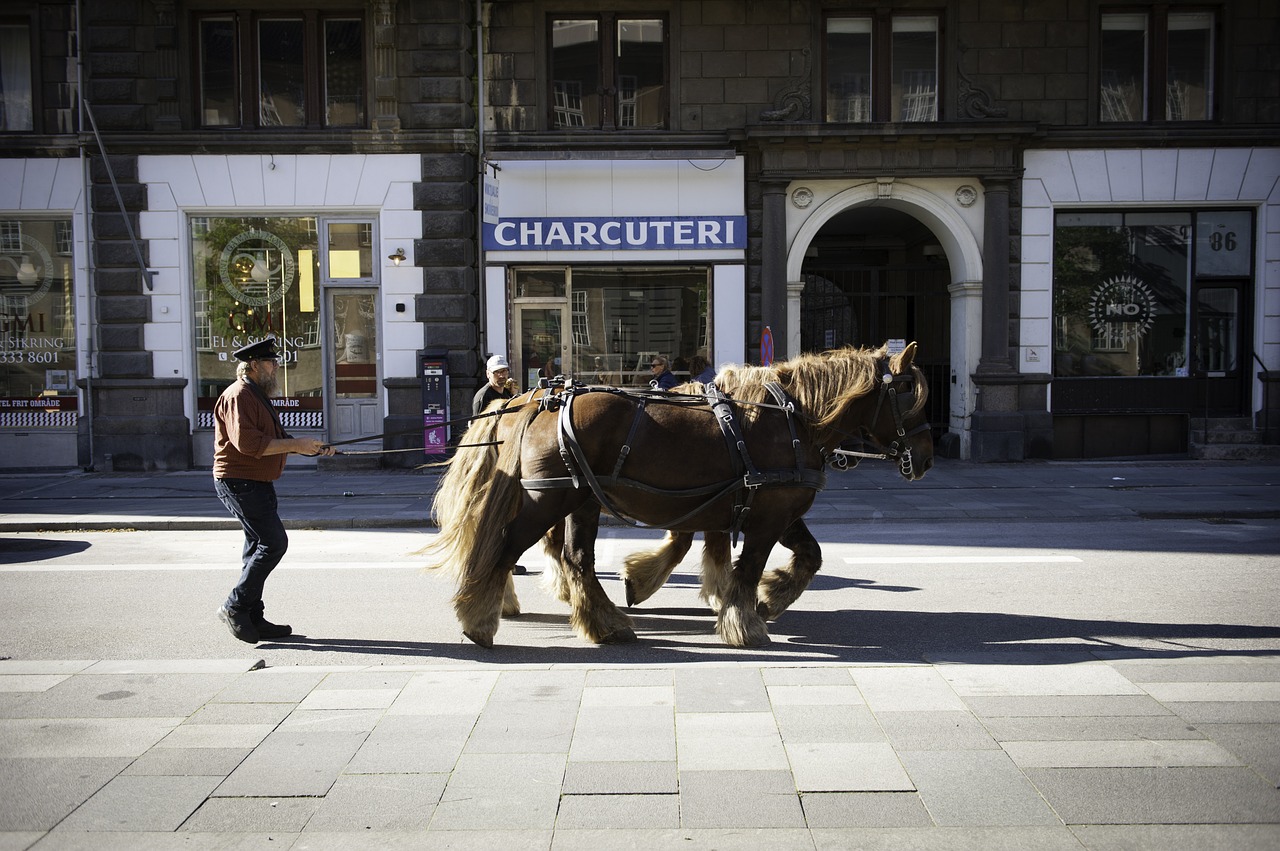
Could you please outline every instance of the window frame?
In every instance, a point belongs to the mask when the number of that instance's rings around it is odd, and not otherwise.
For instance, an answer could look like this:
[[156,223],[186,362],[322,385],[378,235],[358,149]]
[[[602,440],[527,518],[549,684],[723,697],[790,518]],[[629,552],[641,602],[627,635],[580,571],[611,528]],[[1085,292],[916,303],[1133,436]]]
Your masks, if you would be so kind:
[[[649,132],[670,130],[672,126],[672,88],[675,78],[671,67],[672,45],[671,15],[664,11],[633,9],[617,9],[584,12],[562,11],[548,12],[545,18],[545,61],[544,66],[546,107],[543,114],[547,129],[551,131],[624,132]],[[554,67],[555,55],[554,36],[555,22],[561,20],[596,21],[599,35],[599,76],[597,93],[601,95],[600,120],[596,126],[558,125]],[[661,120],[657,126],[636,127],[619,124],[620,103],[618,97],[618,22],[626,20],[660,21],[663,29],[662,70]]]
[[[1091,94],[1095,102],[1092,111],[1093,121],[1098,126],[1137,126],[1153,124],[1165,124],[1179,126],[1216,123],[1222,121],[1225,64],[1223,54],[1226,5],[1201,2],[1183,4],[1175,2],[1143,5],[1127,4],[1104,5],[1097,7],[1093,30],[1095,41]],[[1143,16],[1146,24],[1146,57],[1144,66],[1142,100],[1145,114],[1140,118],[1131,120],[1108,120],[1104,118],[1102,37],[1104,20],[1112,16]],[[1210,47],[1212,55],[1209,65],[1210,83],[1206,88],[1209,101],[1206,118],[1172,119],[1168,116],[1166,91],[1168,86],[1170,17],[1190,14],[1208,14],[1211,19]]]
[[[201,7],[190,10],[187,31],[191,46],[191,112],[195,128],[201,130],[243,129],[269,132],[369,130],[372,111],[372,29],[366,7],[345,5],[325,6],[320,8],[275,4],[269,8]],[[264,125],[256,93],[261,90],[262,80],[260,61],[260,26],[267,21],[300,21],[303,27],[303,110],[305,118],[301,124]],[[353,124],[330,124],[327,119],[327,83],[326,48],[327,22],[357,20],[361,28],[361,94],[358,107],[359,121]],[[204,95],[202,26],[206,21],[231,20],[234,39],[234,122],[225,124],[206,123],[204,115]]]
[[[822,15],[820,41],[823,53],[822,60],[821,114],[824,123],[844,123],[828,119],[828,96],[833,69],[827,50],[827,41],[830,22],[836,19],[869,20],[871,24],[870,61],[870,123],[936,124],[946,120],[944,107],[948,91],[944,71],[946,67],[946,9],[941,7],[888,9],[882,7],[829,10]],[[894,19],[931,18],[936,22],[935,37],[935,114],[933,120],[911,121],[893,121],[893,63]]]
[[43,87],[39,46],[39,31],[38,21],[35,11],[27,14],[0,14],[0,25],[25,27],[27,31],[30,89],[31,127],[27,129],[0,129],[0,138],[20,134],[34,134],[42,132],[44,124],[42,120],[43,112],[41,95]]

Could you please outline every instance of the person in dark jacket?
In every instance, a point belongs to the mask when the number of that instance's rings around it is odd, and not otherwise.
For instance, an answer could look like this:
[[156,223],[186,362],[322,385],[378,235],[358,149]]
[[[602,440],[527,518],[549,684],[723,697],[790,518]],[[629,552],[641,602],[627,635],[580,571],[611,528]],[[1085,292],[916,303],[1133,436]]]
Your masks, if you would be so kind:
[[662,355],[654,355],[651,361],[652,378],[649,383],[652,389],[669,390],[676,386],[679,382],[676,376],[670,371],[668,359]]
[[517,390],[516,382],[510,376],[509,362],[503,355],[493,355],[488,360],[486,366],[487,383],[475,393],[472,404],[472,416],[478,415],[488,408],[495,399],[509,399],[513,398]]
[[269,337],[233,352],[237,365],[237,380],[222,393],[214,407],[215,438],[213,471],[215,494],[245,530],[241,577],[217,613],[236,639],[249,643],[288,636],[293,632],[288,624],[273,624],[265,619],[263,593],[267,577],[283,558],[288,546],[288,538],[278,513],[274,481],[281,477],[288,454],[333,456],[334,449],[315,438],[294,438],[284,431],[270,398],[276,392],[279,356],[274,338]]

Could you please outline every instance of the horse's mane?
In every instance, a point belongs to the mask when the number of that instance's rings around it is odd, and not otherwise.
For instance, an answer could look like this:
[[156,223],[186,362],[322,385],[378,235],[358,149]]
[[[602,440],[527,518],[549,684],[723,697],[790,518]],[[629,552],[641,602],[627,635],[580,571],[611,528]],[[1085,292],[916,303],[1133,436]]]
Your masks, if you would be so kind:
[[[772,403],[773,399],[766,388],[767,383],[778,383],[792,398],[814,427],[821,430],[834,426],[849,404],[879,387],[880,376],[877,364],[887,356],[887,346],[872,349],[847,346],[818,353],[808,353],[768,366],[724,366],[716,376],[715,383],[721,391],[744,403]],[[749,404],[744,406],[743,415],[749,419],[758,414],[759,409]],[[924,403],[924,393],[919,393],[911,413],[915,413]],[[923,377],[917,374],[917,380],[923,382]]]

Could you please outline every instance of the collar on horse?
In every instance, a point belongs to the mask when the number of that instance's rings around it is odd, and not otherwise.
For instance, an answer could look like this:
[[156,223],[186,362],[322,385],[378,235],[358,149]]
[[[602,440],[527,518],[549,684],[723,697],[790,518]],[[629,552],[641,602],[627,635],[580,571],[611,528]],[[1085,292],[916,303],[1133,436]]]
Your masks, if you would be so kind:
[[[795,466],[789,469],[760,471],[751,460],[733,400],[712,385],[707,385],[705,398],[690,395],[636,392],[604,387],[577,387],[568,382],[561,393],[545,395],[539,402],[543,409],[558,412],[558,440],[560,453],[570,476],[541,479],[522,479],[522,485],[529,490],[589,487],[604,510],[627,526],[640,527],[644,525],[617,509],[605,491],[605,485],[624,487],[673,497],[707,497],[695,508],[654,528],[671,528],[694,516],[725,496],[735,494],[735,499],[730,528],[735,543],[749,512],[756,492],[760,487],[799,486],[821,490],[825,485],[825,470],[804,467],[804,450],[797,433],[795,404],[776,383],[767,385],[776,407],[785,414],[795,455]],[[653,402],[672,404],[706,404],[710,406],[726,442],[734,473],[729,479],[696,488],[675,490],[657,488],[621,475],[622,468],[631,451],[631,445],[647,405]],[[571,411],[575,397],[586,392],[610,392],[636,400],[636,409],[628,435],[608,476],[599,477],[587,462],[572,423]]]

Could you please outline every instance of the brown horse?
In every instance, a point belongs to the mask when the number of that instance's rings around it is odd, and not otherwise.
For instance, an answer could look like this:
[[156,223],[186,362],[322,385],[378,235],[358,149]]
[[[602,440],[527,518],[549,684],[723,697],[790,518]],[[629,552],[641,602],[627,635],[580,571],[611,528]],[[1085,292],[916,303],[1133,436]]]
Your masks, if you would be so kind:
[[[732,400],[715,406],[689,395],[625,392],[604,388],[570,389],[546,399],[511,405],[503,417],[477,421],[466,434],[467,444],[498,440],[500,445],[459,455],[442,480],[433,507],[441,532],[427,551],[435,555],[432,567],[450,570],[458,584],[453,606],[466,636],[481,646],[491,647],[502,615],[519,612],[509,579],[517,558],[541,536],[552,559],[558,595],[570,604],[572,625],[584,638],[598,643],[635,641],[630,619],[607,598],[594,572],[594,548],[602,507],[626,520],[672,531],[667,552],[683,555],[694,532],[710,532],[705,563],[712,578],[709,596],[718,606],[717,631],[730,646],[756,646],[769,642],[762,614],[773,617],[797,597],[821,564],[818,544],[801,520],[824,481],[823,467],[841,441],[860,434],[892,449],[906,478],[920,478],[932,464],[932,439],[922,414],[927,393],[923,375],[913,365],[915,343],[892,358],[884,350],[843,348],[765,366],[722,369],[714,384]],[[787,576],[772,576],[758,600],[765,560],[779,540],[796,554]],[[734,571],[727,570],[729,536],[741,533],[743,546]],[[670,570],[642,589],[644,598],[664,581]],[[737,424],[726,430],[717,422],[728,417]]]

